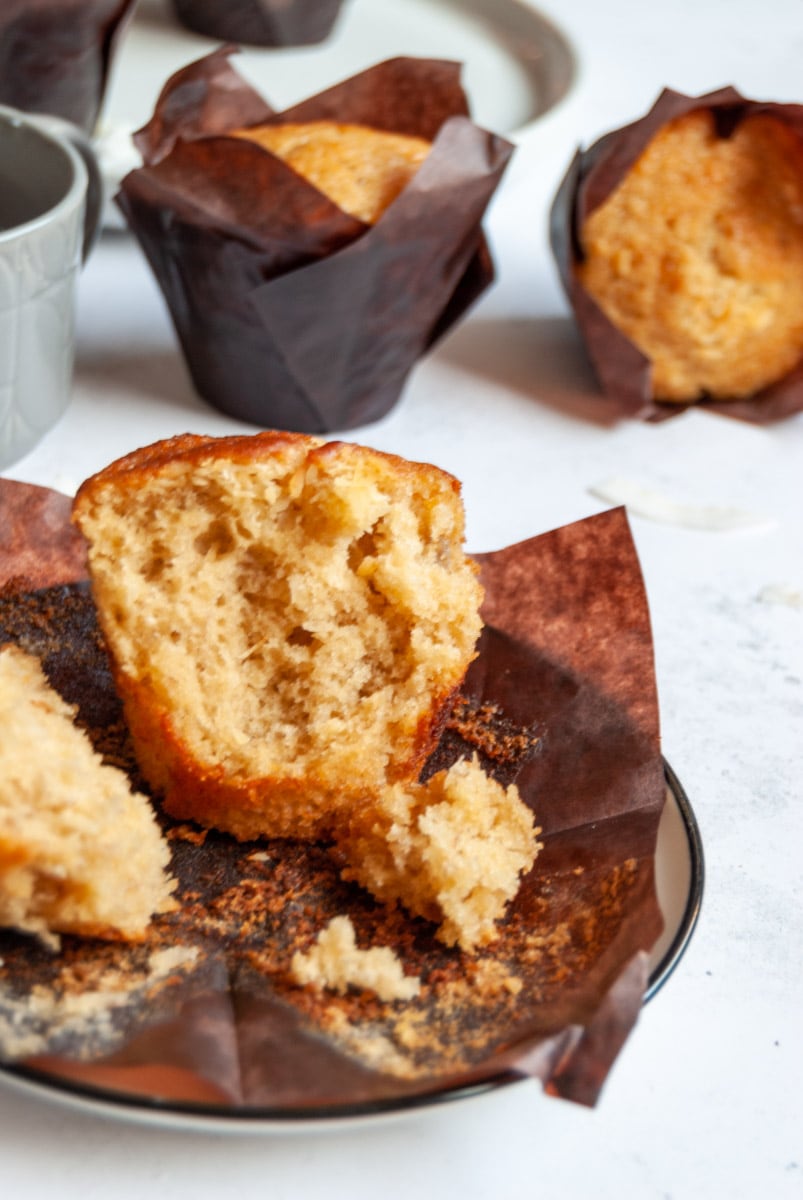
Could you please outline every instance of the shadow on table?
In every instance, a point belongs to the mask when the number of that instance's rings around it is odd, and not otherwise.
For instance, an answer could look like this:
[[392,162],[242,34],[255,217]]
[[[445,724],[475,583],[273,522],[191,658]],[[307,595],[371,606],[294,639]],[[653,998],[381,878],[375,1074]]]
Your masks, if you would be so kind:
[[[467,373],[478,375],[556,412],[603,427],[611,427],[622,417],[620,411],[600,392],[573,321],[567,317],[540,318],[479,319],[463,323],[438,346],[440,359]],[[166,402],[190,412],[215,412],[197,395],[180,351],[134,345],[108,352],[82,352],[76,364],[76,382],[128,393],[144,405]]]
[[455,367],[484,377],[540,404],[575,418],[605,427],[614,425],[622,414],[600,392],[573,321],[568,317],[481,319],[462,324],[439,348],[440,356]]
[[151,402],[167,402],[182,409],[207,412],[208,408],[196,393],[179,350],[160,349],[155,351],[149,347],[132,345],[123,350],[119,348],[109,352],[84,352],[78,355],[75,372],[76,382],[126,392],[145,405]]

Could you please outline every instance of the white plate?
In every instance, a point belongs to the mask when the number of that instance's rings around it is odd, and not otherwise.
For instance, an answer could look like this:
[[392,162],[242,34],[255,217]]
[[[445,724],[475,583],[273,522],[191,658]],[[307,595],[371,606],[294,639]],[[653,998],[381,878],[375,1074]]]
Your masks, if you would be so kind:
[[[478,1085],[450,1088],[438,1093],[366,1104],[340,1114],[320,1112],[313,1116],[255,1109],[228,1111],[222,1108],[186,1105],[109,1092],[55,1078],[45,1078],[28,1069],[11,1066],[0,1067],[0,1085],[101,1116],[176,1129],[224,1132],[229,1134],[306,1132],[338,1129],[356,1121],[363,1123],[419,1111],[435,1104],[469,1098],[515,1081],[509,1074]],[[665,983],[681,959],[695,928],[701,907],[704,876],[704,861],[700,834],[690,802],[672,769],[666,763],[667,799],[658,830],[656,853],[656,888],[666,928],[651,952],[649,984],[645,999],[650,1000]]]
[[[236,67],[273,107],[280,110],[385,59],[401,55],[454,59],[464,64],[463,84],[471,100],[473,118],[479,125],[501,134],[516,135],[552,107],[568,93],[575,76],[575,61],[565,37],[530,5],[518,0],[346,0],[332,35],[318,46],[286,49],[244,48],[236,58]],[[105,226],[124,229],[123,219],[111,200],[122,177],[141,163],[130,134],[147,122],[164,83],[179,68],[211,51],[219,43],[186,30],[176,19],[168,0],[140,0],[133,20],[121,41],[95,143],[106,187]]]
[[[275,108],[284,108],[386,58],[402,55],[453,59],[465,64],[464,84],[472,102],[474,120],[497,133],[510,133],[530,123],[565,96],[574,78],[574,59],[565,37],[530,5],[521,0],[346,0],[331,37],[318,46],[287,49],[243,48],[236,65]],[[176,69],[212,50],[217,43],[187,30],[178,23],[167,0],[140,0],[134,19],[122,38],[104,112],[104,124],[136,128],[148,120],[163,83]]]

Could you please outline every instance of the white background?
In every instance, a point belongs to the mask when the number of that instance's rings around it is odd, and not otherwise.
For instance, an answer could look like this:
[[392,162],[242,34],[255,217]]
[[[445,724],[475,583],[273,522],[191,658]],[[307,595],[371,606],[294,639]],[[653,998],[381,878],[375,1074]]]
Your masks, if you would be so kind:
[[[682,503],[738,508],[766,520],[755,528],[717,533],[631,517],[652,607],[665,753],[688,791],[702,829],[708,878],[701,922],[679,969],[643,1014],[593,1111],[545,1098],[531,1082],[392,1122],[307,1134],[231,1137],[145,1128],[74,1111],[0,1087],[0,1196],[102,1198],[339,1197],[582,1198],[782,1200],[803,1195],[803,921],[801,911],[803,672],[803,416],[763,429],[695,411],[658,427],[628,422],[607,430],[574,413],[595,392],[547,250],[545,220],[552,195],[576,145],[642,114],[664,84],[696,94],[733,82],[746,96],[803,101],[803,6],[799,0],[678,0],[662,6],[623,0],[550,0],[541,7],[567,32],[580,57],[579,77],[570,97],[524,135],[488,220],[499,282],[466,322],[416,371],[401,403],[387,419],[350,437],[446,467],[463,480],[470,550],[489,550],[593,513],[605,506],[588,489],[615,475],[646,485]],[[192,392],[160,297],[136,246],[126,235],[106,235],[81,279],[76,380],[70,411],[37,449],[5,475],[66,490],[122,452],[170,433],[243,429],[208,409]]]

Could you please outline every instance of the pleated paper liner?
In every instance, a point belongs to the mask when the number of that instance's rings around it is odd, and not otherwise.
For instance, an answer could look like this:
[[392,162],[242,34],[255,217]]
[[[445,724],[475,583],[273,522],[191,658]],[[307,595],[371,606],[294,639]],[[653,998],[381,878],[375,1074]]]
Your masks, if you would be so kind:
[[[165,86],[151,121],[136,138],[146,164],[123,179],[118,201],[153,270],[167,302],[196,390],[208,403],[230,415],[259,426],[309,432],[344,430],[380,419],[398,402],[413,366],[464,313],[493,280],[493,268],[480,222],[512,151],[512,145],[471,123],[457,63],[401,58],[381,64],[279,114],[231,68],[230,49],[221,49],[177,73]],[[372,227],[347,214],[268,150],[226,134],[242,125],[329,120],[422,137],[433,142],[431,151],[410,183]]]
[[3,0],[0,10],[0,103],[30,112],[54,114],[71,121],[89,134],[93,131],[102,106],[110,71],[119,42],[137,0]]

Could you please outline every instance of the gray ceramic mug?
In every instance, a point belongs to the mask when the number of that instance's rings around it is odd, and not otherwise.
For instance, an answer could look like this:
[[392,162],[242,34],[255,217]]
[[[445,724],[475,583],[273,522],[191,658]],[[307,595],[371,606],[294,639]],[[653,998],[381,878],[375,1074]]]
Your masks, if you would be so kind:
[[95,236],[102,195],[100,178],[89,143],[81,132],[59,118],[25,114],[0,105],[0,470],[10,465],[31,450],[65,411],[70,397],[74,355],[75,286],[78,273]]

